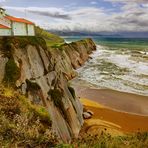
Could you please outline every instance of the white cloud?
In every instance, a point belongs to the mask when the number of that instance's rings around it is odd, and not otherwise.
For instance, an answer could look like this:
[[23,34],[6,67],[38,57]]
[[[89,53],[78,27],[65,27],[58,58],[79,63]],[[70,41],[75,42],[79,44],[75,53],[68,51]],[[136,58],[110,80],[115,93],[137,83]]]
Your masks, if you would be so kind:
[[3,3],[7,0],[0,0],[0,7],[2,7]]
[[[137,1],[139,0],[132,0],[137,3],[130,3],[129,4],[126,0],[124,0],[127,4],[126,5],[122,5],[121,9],[118,13],[113,11],[109,9],[98,8],[94,7],[80,7],[74,8],[68,11],[67,9],[61,8],[50,7],[46,8],[32,7],[25,8],[19,7],[5,7],[6,9],[24,13],[25,13],[26,10],[29,17],[29,18],[39,25],[47,29],[61,30],[82,31],[100,32],[105,31],[115,32],[122,31],[148,31],[148,7],[142,8]],[[110,1],[119,2],[124,1],[123,0],[107,0]],[[14,13],[18,15],[20,13]],[[145,0],[140,1],[145,2]]]
[[143,7],[147,7],[148,9],[148,4],[142,4]]
[[90,3],[90,4],[95,5],[99,4],[97,3],[99,2],[93,1],[91,2]]
[[117,3],[115,2],[126,3],[148,3],[148,1],[146,0],[104,0],[107,1],[112,2]]

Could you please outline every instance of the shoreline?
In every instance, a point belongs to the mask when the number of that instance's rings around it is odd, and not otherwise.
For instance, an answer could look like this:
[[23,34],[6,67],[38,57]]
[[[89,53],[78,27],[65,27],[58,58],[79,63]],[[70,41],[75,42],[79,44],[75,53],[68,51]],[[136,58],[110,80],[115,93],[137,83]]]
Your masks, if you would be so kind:
[[148,132],[148,117],[141,116],[137,115],[134,115],[122,112],[115,111],[111,109],[103,107],[95,107],[87,105],[82,101],[83,99],[80,101],[84,103],[84,105],[85,109],[90,110],[95,113],[94,114],[92,117],[93,118],[87,119],[85,120],[85,124],[83,128],[83,131],[92,133],[95,129],[95,133],[97,133],[98,129],[100,132],[100,130],[109,129],[106,131],[111,131],[110,133],[113,135],[121,135],[125,133],[142,132]]
[[[104,89],[93,89],[88,87],[74,86],[73,86],[76,92],[76,95],[80,97],[81,98],[80,100],[86,110],[90,110],[95,114],[91,117],[93,118],[87,119],[85,120],[85,124],[83,128],[83,131],[89,133],[97,133],[104,129],[113,135],[121,135],[125,133],[140,132],[147,132],[148,130],[148,110],[144,108],[148,106],[148,98],[144,96],[137,95],[128,93],[120,92],[112,90]],[[127,103],[127,106],[125,106],[125,103]],[[133,102],[129,102],[132,100]],[[126,108],[127,112],[125,110]],[[122,108],[120,107],[123,106]]]
[[133,115],[137,115],[141,116],[148,117],[148,97],[146,96],[139,95],[130,93],[122,92],[114,90],[108,89],[99,89],[91,88],[83,86],[79,86],[73,85],[74,88],[76,92],[76,95],[80,97],[81,98],[86,98],[89,100],[94,101],[104,106],[107,108],[118,112],[125,113]]

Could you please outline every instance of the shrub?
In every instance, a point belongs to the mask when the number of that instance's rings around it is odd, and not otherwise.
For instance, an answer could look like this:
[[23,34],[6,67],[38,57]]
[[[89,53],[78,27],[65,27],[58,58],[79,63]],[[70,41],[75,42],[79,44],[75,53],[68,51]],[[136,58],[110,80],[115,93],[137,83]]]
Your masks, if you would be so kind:
[[114,136],[114,137],[109,134],[102,132],[101,135],[90,135],[86,134],[80,135],[82,136],[77,139],[73,140],[72,144],[70,144],[70,146],[84,148],[91,148],[89,147],[98,148],[137,148],[146,148],[148,145],[148,134],[147,132],[141,133],[140,132],[126,135],[122,136]]
[[[2,87],[0,87],[0,147],[48,147],[52,147],[56,145],[57,143],[57,138],[52,132],[51,127],[51,123],[48,112],[47,111],[44,107],[31,104],[29,100],[23,96],[19,95],[18,93],[13,90],[9,90],[11,92],[10,94],[12,95],[7,95],[8,93],[7,94],[8,89],[6,89]],[[47,119],[45,120],[42,119]]]
[[20,70],[17,66],[13,58],[10,58],[6,64],[5,70],[5,74],[3,82],[6,84],[9,84],[13,86],[15,85],[16,80],[18,80],[20,76]]

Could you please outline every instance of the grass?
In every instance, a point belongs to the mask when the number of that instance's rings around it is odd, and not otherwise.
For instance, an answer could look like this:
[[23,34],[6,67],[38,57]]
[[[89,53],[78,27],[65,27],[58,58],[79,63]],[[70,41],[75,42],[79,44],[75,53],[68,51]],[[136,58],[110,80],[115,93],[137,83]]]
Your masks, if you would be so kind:
[[34,147],[51,146],[55,146],[57,143],[57,137],[52,133],[51,128],[51,121],[49,115],[47,111],[43,106],[31,104],[31,103],[26,97],[21,95],[17,92],[10,88],[5,88],[2,86],[0,86],[0,147],[30,147]]
[[65,39],[63,39],[57,35],[50,33],[49,32],[42,29],[38,27],[35,28],[36,36],[23,36],[7,37],[1,37],[0,40],[0,47],[4,52],[4,53],[7,57],[11,57],[13,50],[14,46],[16,48],[25,48],[29,45],[32,45],[37,47],[41,46],[43,49],[47,49],[49,47],[56,48],[61,47],[64,43],[64,45],[66,44],[64,40]]
[[36,34],[37,37],[41,37],[46,41],[47,47],[55,47],[59,45],[61,45],[65,43],[64,40],[65,39],[63,39],[57,35],[50,33],[49,32],[42,29],[38,27],[35,28]]
[[94,135],[82,134],[84,135],[75,140],[70,144],[69,145],[65,144],[61,144],[56,147],[58,148],[147,148],[148,144],[148,134],[147,132],[143,133],[136,133],[124,136],[120,136],[112,137],[111,135],[107,134],[104,132],[102,132],[101,135]]

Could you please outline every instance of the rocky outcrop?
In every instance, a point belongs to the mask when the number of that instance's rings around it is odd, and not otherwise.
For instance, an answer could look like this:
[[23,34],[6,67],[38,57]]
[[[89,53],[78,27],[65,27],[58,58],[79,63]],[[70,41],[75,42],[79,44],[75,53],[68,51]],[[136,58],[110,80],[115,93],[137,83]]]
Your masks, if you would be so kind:
[[83,118],[82,116],[83,112],[83,108],[81,104],[74,94],[72,89],[68,85],[67,81],[77,75],[73,68],[77,68],[83,64],[87,59],[89,54],[96,48],[95,45],[91,39],[88,39],[74,43],[64,45],[59,48],[47,48],[45,43],[42,39],[35,37],[29,37],[25,38],[17,37],[2,37],[0,43],[0,83],[10,84],[9,83],[19,91],[28,97],[32,102],[37,104],[41,104],[45,106],[49,112],[52,122],[53,129],[59,137],[61,139],[66,142],[70,141],[72,137],[77,137],[81,128],[83,124]]
[[83,113],[83,117],[84,119],[88,119],[93,118],[91,117],[95,114],[90,110],[86,110],[85,107],[83,111],[85,111]]
[[96,49],[96,47],[94,43],[91,39],[87,39],[83,40],[71,43],[72,44],[68,44],[60,48],[63,49],[64,49],[64,50],[70,59],[71,61],[71,65],[72,63],[73,68],[75,68],[75,69],[80,67],[80,66],[84,64],[84,63],[88,58],[90,53],[92,53],[92,51]]

